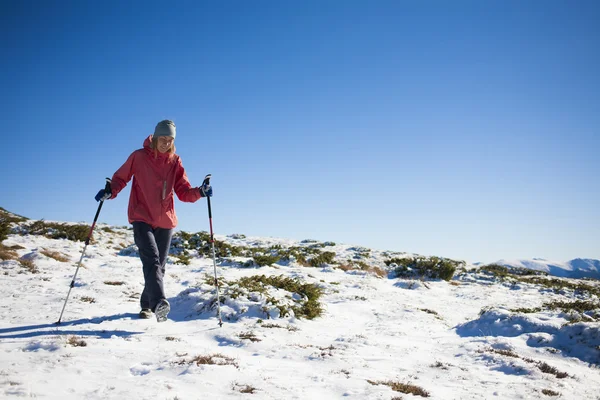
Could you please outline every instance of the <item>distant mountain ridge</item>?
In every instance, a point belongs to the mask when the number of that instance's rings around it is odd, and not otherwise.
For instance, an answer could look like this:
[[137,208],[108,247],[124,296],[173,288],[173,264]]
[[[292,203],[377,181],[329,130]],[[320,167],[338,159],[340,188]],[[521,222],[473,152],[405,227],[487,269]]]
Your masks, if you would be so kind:
[[551,261],[539,258],[535,258],[528,260],[500,260],[495,263],[507,267],[518,267],[547,272],[548,274],[559,277],[572,278],[578,279],[587,278],[600,279],[600,260],[594,259],[588,259],[578,258],[564,262],[559,262]]

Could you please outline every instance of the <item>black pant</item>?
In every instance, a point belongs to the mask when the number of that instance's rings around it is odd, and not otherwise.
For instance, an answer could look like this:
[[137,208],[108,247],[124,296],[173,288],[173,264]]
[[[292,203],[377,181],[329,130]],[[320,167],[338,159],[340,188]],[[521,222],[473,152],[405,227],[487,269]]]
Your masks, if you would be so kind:
[[140,300],[140,307],[154,310],[160,300],[166,298],[164,293],[163,280],[168,252],[170,247],[172,235],[172,229],[157,228],[153,229],[149,224],[142,222],[133,222],[134,239],[139,251],[141,262],[142,260],[145,285]]

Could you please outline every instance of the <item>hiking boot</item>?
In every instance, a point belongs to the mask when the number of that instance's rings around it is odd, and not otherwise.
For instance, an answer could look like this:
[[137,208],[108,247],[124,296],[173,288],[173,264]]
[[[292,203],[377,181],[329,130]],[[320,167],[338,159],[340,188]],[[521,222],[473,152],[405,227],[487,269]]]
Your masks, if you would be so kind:
[[150,319],[152,316],[152,311],[148,308],[144,308],[140,311],[139,316],[139,318],[142,319]]
[[156,316],[157,322],[163,322],[167,320],[167,317],[170,310],[170,306],[169,302],[165,299],[161,299],[155,308],[155,312],[154,310]]

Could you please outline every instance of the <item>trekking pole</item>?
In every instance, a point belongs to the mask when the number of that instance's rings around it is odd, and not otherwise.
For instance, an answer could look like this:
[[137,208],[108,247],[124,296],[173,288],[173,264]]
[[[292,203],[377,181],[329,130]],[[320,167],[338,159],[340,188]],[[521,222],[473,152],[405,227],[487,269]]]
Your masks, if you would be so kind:
[[[212,252],[214,271],[215,279],[215,283],[217,299],[219,326],[222,327],[222,320],[220,306],[220,298],[218,281],[217,274],[216,259],[214,242],[214,238],[212,221],[212,217],[211,204],[210,197],[206,197],[207,199],[209,220],[210,230],[210,242],[212,245]],[[202,187],[210,185],[211,174],[207,174],[203,182]]]
[[[69,296],[74,285],[77,274],[82,262],[87,247],[90,242],[94,228],[101,210],[104,200],[102,200],[99,205],[92,224],[88,235],[85,242],[81,257],[77,266],[77,268],[70,284],[69,290],[59,318],[56,324],[59,325],[61,321]],[[106,182],[105,191],[109,192],[111,188],[111,179],[106,178]]]

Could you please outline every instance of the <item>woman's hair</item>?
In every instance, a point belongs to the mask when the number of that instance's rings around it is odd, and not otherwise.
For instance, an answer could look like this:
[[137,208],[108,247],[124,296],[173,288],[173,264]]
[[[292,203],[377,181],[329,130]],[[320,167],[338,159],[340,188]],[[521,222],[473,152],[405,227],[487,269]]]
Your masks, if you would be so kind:
[[[154,151],[156,158],[158,155],[158,144],[159,136],[153,136],[151,144],[151,147]],[[167,152],[169,155],[174,154],[175,154],[176,149],[175,147],[174,140]]]

